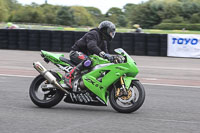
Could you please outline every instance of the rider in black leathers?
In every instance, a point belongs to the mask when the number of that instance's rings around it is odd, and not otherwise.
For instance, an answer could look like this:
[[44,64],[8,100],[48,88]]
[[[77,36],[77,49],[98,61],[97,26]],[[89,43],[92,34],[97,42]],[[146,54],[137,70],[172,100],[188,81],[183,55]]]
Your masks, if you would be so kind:
[[72,46],[72,50],[70,52],[70,60],[74,62],[75,64],[79,64],[77,66],[73,68],[70,72],[66,74],[65,78],[65,82],[71,89],[72,87],[72,81],[75,75],[85,68],[87,68],[86,69],[90,67],[92,63],[90,59],[88,57],[89,55],[94,54],[98,55],[103,58],[107,59],[112,62],[114,57],[112,55],[108,54],[108,51],[107,44],[114,38],[115,34],[115,26],[112,22],[108,21],[104,21],[99,24],[98,28],[92,29],[81,38]]

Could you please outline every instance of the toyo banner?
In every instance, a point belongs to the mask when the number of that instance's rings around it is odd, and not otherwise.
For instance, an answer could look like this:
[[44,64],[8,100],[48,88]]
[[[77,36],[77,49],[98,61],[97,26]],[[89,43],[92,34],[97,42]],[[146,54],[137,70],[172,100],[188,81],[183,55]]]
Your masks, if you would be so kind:
[[167,56],[182,57],[187,57],[200,58],[200,35],[190,34],[168,34],[168,43]]

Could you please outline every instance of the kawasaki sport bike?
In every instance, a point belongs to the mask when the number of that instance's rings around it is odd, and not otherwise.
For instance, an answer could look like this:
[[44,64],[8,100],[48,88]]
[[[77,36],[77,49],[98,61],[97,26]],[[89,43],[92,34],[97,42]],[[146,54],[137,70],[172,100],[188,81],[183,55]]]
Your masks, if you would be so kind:
[[58,54],[45,51],[41,50],[41,55],[46,63],[52,62],[56,67],[56,69],[47,70],[40,62],[34,62],[33,65],[36,70],[40,73],[32,82],[29,90],[29,94],[31,99],[33,103],[40,107],[45,108],[49,108],[57,105],[63,98],[66,103],[79,104],[98,106],[107,106],[109,101],[110,105],[117,111],[123,113],[129,113],[133,112],[137,110],[141,107],[144,102],[145,98],[145,90],[143,86],[140,82],[136,77],[139,71],[137,66],[134,60],[133,60],[122,48],[115,49],[116,54],[113,63],[96,55],[90,55],[89,57],[92,62],[92,65],[89,69],[81,71],[80,74],[76,75],[73,79],[72,84],[72,88],[67,86],[64,81],[64,75],[70,72],[76,64],[71,60],[64,58],[64,54]]

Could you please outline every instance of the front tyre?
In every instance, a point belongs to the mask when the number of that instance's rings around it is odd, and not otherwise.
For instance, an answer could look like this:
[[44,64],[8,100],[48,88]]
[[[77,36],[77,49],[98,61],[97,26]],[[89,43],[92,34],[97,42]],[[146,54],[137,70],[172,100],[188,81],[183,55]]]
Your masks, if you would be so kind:
[[112,89],[109,95],[109,100],[112,107],[117,111],[121,113],[129,113],[133,112],[137,110],[141,107],[144,102],[145,98],[145,91],[143,85],[138,81],[132,81],[130,88],[128,90],[128,96],[118,96],[117,92],[118,93],[120,89],[120,87],[118,86]]
[[[48,84],[48,82],[42,75],[38,75],[32,82],[32,83],[29,90],[29,95],[33,103],[38,106],[44,108],[48,108],[52,107],[56,105],[61,101],[64,96],[64,92],[63,92],[60,90],[55,88],[47,89],[44,90],[42,87],[43,85]],[[60,80],[59,76],[54,72],[51,73],[58,79],[56,80]]]

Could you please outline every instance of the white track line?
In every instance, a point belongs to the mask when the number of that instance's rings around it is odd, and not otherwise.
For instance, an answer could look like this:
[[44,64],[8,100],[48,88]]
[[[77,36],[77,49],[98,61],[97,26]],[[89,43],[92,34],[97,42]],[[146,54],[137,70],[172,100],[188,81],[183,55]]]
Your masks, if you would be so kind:
[[143,83],[143,82],[141,83],[147,85],[151,85],[164,86],[170,86],[177,87],[181,87],[194,88],[200,88],[200,86],[192,86],[180,85],[168,84],[164,84],[150,83]]
[[0,76],[4,76],[13,77],[20,77],[25,78],[23,77],[32,78],[36,76],[32,76],[22,75],[17,75],[5,74],[0,74]]
[[[200,86],[191,86],[179,85],[167,84],[163,84],[149,83],[143,83],[141,84],[148,85],[152,85],[163,86],[167,86],[180,87],[194,88],[200,88]],[[28,78],[34,78],[35,76],[19,75],[15,75],[5,74],[0,74],[0,76],[6,76],[11,77],[15,77]]]
[[192,71],[200,71],[200,69],[198,68],[187,68],[173,67],[165,67],[151,66],[139,66],[139,68],[153,69],[160,69],[173,70],[185,70],[189,71],[187,70]]

